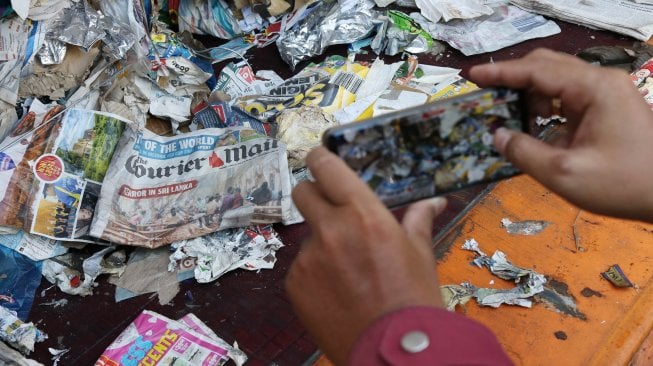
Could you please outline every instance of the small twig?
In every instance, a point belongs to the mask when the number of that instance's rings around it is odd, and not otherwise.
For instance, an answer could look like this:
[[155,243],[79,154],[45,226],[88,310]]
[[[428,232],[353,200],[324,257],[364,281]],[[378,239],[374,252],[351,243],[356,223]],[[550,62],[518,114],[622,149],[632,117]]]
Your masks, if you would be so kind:
[[585,252],[586,250],[585,248],[580,245],[580,238],[577,231],[577,223],[581,214],[582,210],[579,210],[577,215],[572,226],[574,238],[576,249],[580,252]]

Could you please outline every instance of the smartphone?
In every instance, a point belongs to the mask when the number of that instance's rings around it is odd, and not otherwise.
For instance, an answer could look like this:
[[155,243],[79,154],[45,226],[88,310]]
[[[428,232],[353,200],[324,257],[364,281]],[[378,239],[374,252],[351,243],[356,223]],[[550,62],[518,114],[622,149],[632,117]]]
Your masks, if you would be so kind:
[[483,89],[459,96],[329,129],[323,134],[323,144],[340,157],[360,176],[388,207],[393,208],[421,199],[464,188],[471,185],[499,180],[516,175],[520,172],[501,156],[492,144],[494,131],[500,127],[527,132],[528,124],[523,99],[519,91],[498,88],[494,89]]

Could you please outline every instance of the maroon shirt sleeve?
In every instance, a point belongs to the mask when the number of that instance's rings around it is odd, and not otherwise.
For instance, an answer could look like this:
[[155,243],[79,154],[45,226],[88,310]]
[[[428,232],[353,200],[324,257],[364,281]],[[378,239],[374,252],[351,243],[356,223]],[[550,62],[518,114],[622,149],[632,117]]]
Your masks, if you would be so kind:
[[[399,365],[513,365],[491,331],[479,323],[458,314],[434,307],[409,307],[389,313],[374,322],[358,339],[349,357],[348,364],[358,366]],[[426,338],[429,345],[419,352],[411,346],[406,347],[406,334],[420,332],[418,337],[420,348],[424,347]]]

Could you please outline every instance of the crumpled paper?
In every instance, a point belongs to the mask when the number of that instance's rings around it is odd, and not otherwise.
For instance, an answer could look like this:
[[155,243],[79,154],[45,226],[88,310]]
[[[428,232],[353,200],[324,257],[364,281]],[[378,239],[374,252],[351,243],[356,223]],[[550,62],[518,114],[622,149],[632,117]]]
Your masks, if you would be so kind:
[[205,236],[173,243],[172,247],[175,251],[170,257],[169,271],[175,271],[181,261],[194,257],[198,259],[195,269],[195,277],[198,282],[203,283],[214,281],[227,272],[239,268],[250,270],[272,269],[276,261],[275,252],[284,245],[271,226],[249,226],[251,227],[224,230]]
[[369,35],[375,26],[376,13],[373,9],[374,3],[368,0],[341,2],[346,5],[340,5],[336,0],[325,0],[316,3],[308,16],[294,27],[281,34],[276,42],[282,59],[291,66],[293,70],[298,63],[311,57],[322,54],[326,48],[331,45],[352,43]]
[[33,323],[25,323],[19,319],[15,314],[4,307],[0,305],[0,340],[4,341],[24,354],[28,354],[34,350],[34,344],[37,342],[41,342],[47,339],[47,335],[38,330]]
[[300,108],[285,110],[277,117],[276,122],[278,126],[277,138],[287,145],[288,161],[289,167],[294,170],[304,167],[306,155],[314,148],[320,145],[322,133],[327,129],[338,125],[333,116],[323,112],[319,106],[305,105]]
[[[467,282],[461,284],[462,288],[456,288],[459,293],[466,294],[475,298],[479,304],[485,306],[498,307],[503,304],[517,305],[530,308],[532,304],[531,298],[535,295],[544,291],[544,285],[547,281],[544,275],[538,273],[530,269],[521,268],[514,265],[509,261],[504,253],[498,250],[490,257],[480,250],[478,242],[474,239],[469,239],[463,244],[462,249],[475,252],[477,255],[473,263],[480,267],[487,267],[491,273],[502,279],[514,281],[518,286],[507,290],[502,289],[478,288]],[[446,305],[451,309],[457,305],[452,301]],[[454,299],[464,298],[464,296],[452,297]]]

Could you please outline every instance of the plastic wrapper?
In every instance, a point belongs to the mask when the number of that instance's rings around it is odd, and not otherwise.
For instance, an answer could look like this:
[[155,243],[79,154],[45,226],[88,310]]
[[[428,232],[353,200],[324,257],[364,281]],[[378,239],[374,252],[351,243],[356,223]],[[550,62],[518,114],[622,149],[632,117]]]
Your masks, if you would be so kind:
[[53,21],[48,30],[48,38],[79,46],[85,50],[90,49],[96,42],[103,41],[110,54],[117,58],[121,59],[125,57],[127,52],[135,43],[137,39],[136,35],[128,28],[115,21],[110,17],[96,11],[88,5],[86,1],[80,1],[74,4],[69,8],[63,10]]
[[165,364],[177,363],[218,366],[223,365],[232,358],[237,365],[242,365],[247,359],[243,352],[231,346],[211,332],[209,334],[209,328],[194,316],[186,316],[178,321],[172,320],[154,312],[144,310],[118,337],[102,354],[96,363],[103,365],[123,365],[127,366]]
[[186,31],[197,34],[206,34],[225,39],[230,39],[242,33],[240,27],[236,18],[226,2],[222,0],[189,0],[179,2],[179,26],[181,32]]
[[560,33],[560,29],[556,23],[539,15],[527,12],[511,5],[494,5],[492,14],[472,19],[455,20],[445,23],[432,23],[418,13],[411,13],[411,17],[425,30],[435,38],[446,42],[467,56],[487,52],[495,51],[530,39],[546,37]]
[[6,168],[0,172],[0,224],[7,226],[20,227],[31,233],[59,240],[74,240],[93,242],[98,241],[88,236],[91,221],[99,195],[101,184],[125,125],[124,121],[112,116],[91,111],[69,109],[63,114],[60,107],[52,108],[46,112],[36,110],[34,103],[29,113],[24,116],[0,147]]
[[258,95],[244,96],[236,100],[235,105],[242,110],[263,121],[273,121],[274,117],[280,113],[283,109],[296,107],[304,98],[305,93],[310,89],[318,84],[322,84],[328,80],[330,76],[328,72],[315,68],[306,68],[299,73],[288,79],[280,85],[272,89],[267,93],[263,95]]
[[0,305],[11,311],[15,311],[21,320],[26,321],[32,306],[34,300],[35,292],[41,281],[41,263],[36,262],[17,252],[5,247],[0,247],[0,279]]
[[295,109],[285,110],[277,117],[276,121],[278,128],[276,137],[281,141],[287,145],[289,167],[294,170],[304,167],[306,155],[314,148],[321,145],[321,138],[324,131],[330,127],[334,127],[338,124],[332,116],[323,112],[318,106],[302,106],[301,108]]
[[0,340],[4,341],[24,354],[28,354],[34,350],[34,346],[36,342],[41,342],[47,339],[47,335],[38,330],[32,323],[26,323],[20,320],[14,313],[3,306],[0,306]]
[[391,10],[387,12],[387,17],[383,17],[383,22],[378,31],[376,36],[371,45],[374,52],[378,54],[395,55],[401,52],[418,53],[429,52],[437,54],[444,50],[443,45],[436,41],[412,18],[406,14],[395,10]]
[[214,281],[229,271],[239,268],[249,270],[272,269],[276,261],[275,253],[283,245],[271,225],[267,226],[253,226],[246,228],[224,230],[205,236],[179,242],[173,243],[172,247],[175,251],[170,257],[169,271],[174,271],[178,269],[181,263],[194,258],[196,262],[194,273],[196,280],[201,283]]
[[355,96],[365,79],[369,68],[365,63],[353,62],[340,56],[330,56],[323,63],[310,65],[301,72],[288,80],[281,85],[269,91],[267,95],[243,97],[236,100],[236,105],[251,114],[263,120],[270,120],[286,109],[298,108],[304,105],[320,106],[324,112],[331,114],[349,105],[355,101]]
[[291,213],[290,182],[285,145],[250,128],[232,127],[224,129],[205,129],[174,137],[157,136],[146,130],[128,129],[123,136],[108,172],[91,229],[91,235],[121,244],[156,247],[176,241],[200,236],[223,229],[248,225],[284,222]]
[[324,0],[316,3],[306,18],[290,29],[280,35],[276,42],[282,59],[293,68],[301,61],[323,53],[327,46],[339,44],[347,44],[366,37],[373,31],[377,14],[373,9],[374,2],[368,0],[352,1],[347,1],[340,5],[336,0]]

